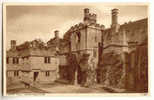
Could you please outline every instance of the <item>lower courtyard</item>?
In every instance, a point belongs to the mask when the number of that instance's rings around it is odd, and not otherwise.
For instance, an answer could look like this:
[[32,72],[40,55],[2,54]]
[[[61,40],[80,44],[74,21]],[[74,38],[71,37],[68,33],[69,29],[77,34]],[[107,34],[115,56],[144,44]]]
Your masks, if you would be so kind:
[[26,84],[22,82],[17,82],[19,83],[14,83],[9,85],[7,89],[7,93],[10,94],[29,94],[33,93],[31,94],[47,93],[45,94],[52,93],[118,93],[125,92],[125,90],[123,89],[118,89],[107,87],[102,85],[96,84],[90,87],[83,87],[79,85],[74,85],[58,82],[49,83],[43,84],[38,84],[36,83],[35,85],[31,86],[26,86]]
[[26,93],[30,94],[37,93],[109,93],[107,92],[114,93],[122,92],[129,93],[148,93],[148,83],[149,85],[148,77],[149,79],[148,68],[148,18],[146,18],[123,24],[118,23],[118,16],[119,10],[115,8],[111,10],[111,27],[107,28],[102,24],[97,23],[96,14],[90,12],[88,8],[83,9],[83,20],[81,23],[71,26],[68,31],[66,31],[61,39],[60,35],[59,30],[54,30],[54,37],[49,40],[45,42],[41,39],[37,39],[29,41],[26,41],[17,46],[16,39],[10,40],[10,48],[6,52],[6,60],[4,60],[6,64],[6,82],[7,94],[21,94]]

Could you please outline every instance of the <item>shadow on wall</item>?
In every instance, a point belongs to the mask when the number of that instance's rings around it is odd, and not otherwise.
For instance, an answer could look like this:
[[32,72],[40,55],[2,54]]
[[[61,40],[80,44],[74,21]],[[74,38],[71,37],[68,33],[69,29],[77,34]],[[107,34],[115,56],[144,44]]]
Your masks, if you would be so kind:
[[118,88],[122,88],[126,89],[127,92],[135,92],[137,93],[148,92],[148,51],[147,44],[145,45],[141,45],[136,47],[136,50],[129,53],[123,53],[125,57],[124,60],[121,56],[122,54],[109,53],[103,54],[103,58],[102,61],[103,61],[99,67],[97,74],[98,74],[98,82],[104,85],[111,87]]

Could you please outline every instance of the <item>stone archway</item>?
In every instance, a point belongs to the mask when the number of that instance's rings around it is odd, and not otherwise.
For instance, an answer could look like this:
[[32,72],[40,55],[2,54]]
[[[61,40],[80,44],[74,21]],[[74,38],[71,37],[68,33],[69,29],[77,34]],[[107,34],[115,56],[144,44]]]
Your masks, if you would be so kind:
[[36,81],[39,74],[39,72],[34,72],[33,82],[34,81]]
[[69,64],[68,73],[68,79],[71,84],[77,85],[78,83],[78,77],[77,79],[78,74],[78,70],[79,66],[77,58],[75,54],[71,54],[71,52],[68,56],[68,66]]
[[[80,85],[87,83],[87,80],[89,80],[89,81],[89,83],[87,84],[96,83],[96,79],[97,81],[96,76],[97,78],[96,73],[97,75],[96,71],[96,67],[97,65],[95,60],[97,60],[93,57],[91,57],[89,53],[82,53],[80,54],[76,52],[76,53],[73,54],[69,54],[68,57],[69,68],[68,69],[68,79],[70,83],[75,85],[82,84]],[[90,81],[92,81],[94,82],[90,82]]]

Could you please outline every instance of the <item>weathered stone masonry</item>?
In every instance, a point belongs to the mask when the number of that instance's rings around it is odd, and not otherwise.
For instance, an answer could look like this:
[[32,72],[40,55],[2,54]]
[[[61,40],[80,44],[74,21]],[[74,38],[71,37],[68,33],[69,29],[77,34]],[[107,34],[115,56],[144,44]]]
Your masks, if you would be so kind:
[[[111,12],[111,18],[112,22],[110,28],[105,28],[105,26],[97,23],[97,14],[91,13],[89,9],[85,7],[83,14],[83,22],[73,26],[64,34],[64,38],[62,39],[58,37],[59,32],[55,30],[55,37],[51,39],[47,42],[47,46],[39,40],[35,40],[30,42],[26,42],[20,46],[16,46],[16,42],[14,41],[11,42],[11,49],[7,52],[7,56],[9,60],[13,57],[20,59],[15,61],[22,62],[21,58],[28,59],[23,61],[29,63],[25,66],[29,66],[28,64],[32,67],[24,67],[19,70],[25,70],[30,72],[34,69],[38,69],[42,71],[42,75],[39,74],[43,82],[45,80],[52,82],[48,80],[56,81],[54,80],[61,79],[66,80],[72,84],[82,84],[81,80],[84,78],[82,75],[81,71],[86,69],[86,70],[90,69],[88,67],[82,66],[81,61],[84,57],[83,55],[89,55],[87,62],[88,65],[91,66],[90,68],[94,69],[94,74],[96,71],[96,76],[92,79],[98,83],[108,87],[119,88],[126,89],[127,92],[148,92],[148,20],[147,18],[132,22],[130,22],[120,25],[118,22],[118,16],[119,10],[114,8]],[[55,75],[52,75],[49,80],[45,77],[43,77],[43,70],[49,71],[53,69],[52,74],[55,73]],[[44,58],[45,56],[47,60],[51,59],[51,63],[47,64],[43,64]],[[8,70],[10,74],[12,73],[11,69],[13,65],[9,63],[6,67],[10,66]],[[14,71],[15,75],[19,73]],[[34,72],[33,74],[28,74],[34,76]],[[18,63],[14,65],[19,65]],[[35,66],[39,65],[40,67]]]
[[[129,91],[142,92],[140,91],[144,92],[148,91],[148,77],[147,73],[148,67],[147,61],[148,55],[147,49],[148,51],[147,45],[148,25],[147,19],[143,19],[138,21],[126,23],[122,25],[119,25],[117,19],[118,15],[118,10],[116,10],[118,9],[112,10],[112,20],[116,20],[117,21],[112,21],[112,23],[111,28],[103,30],[102,34],[103,36],[103,47],[101,59],[102,61],[99,67],[99,70],[103,70],[99,72],[99,82],[100,82],[105,85],[118,88],[124,88]],[[140,81],[144,80],[144,84],[137,84],[136,80]],[[137,64],[143,62],[147,64],[137,66]],[[141,60],[137,57],[141,57],[145,60],[139,61]],[[141,88],[137,89],[136,86]],[[143,52],[139,54],[139,51]],[[142,70],[141,72],[142,67],[144,67]],[[139,78],[139,77],[143,77],[144,78]],[[142,54],[144,55],[143,57]]]

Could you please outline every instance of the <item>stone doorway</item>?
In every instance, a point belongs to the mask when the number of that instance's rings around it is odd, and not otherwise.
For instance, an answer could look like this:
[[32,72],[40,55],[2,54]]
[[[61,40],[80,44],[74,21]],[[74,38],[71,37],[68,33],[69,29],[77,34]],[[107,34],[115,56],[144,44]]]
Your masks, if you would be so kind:
[[34,72],[34,77],[33,81],[36,81],[37,77],[38,79],[39,72]]

